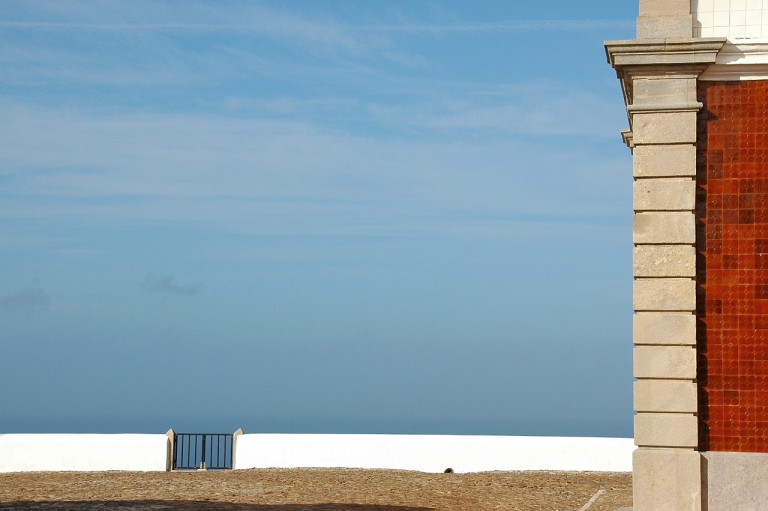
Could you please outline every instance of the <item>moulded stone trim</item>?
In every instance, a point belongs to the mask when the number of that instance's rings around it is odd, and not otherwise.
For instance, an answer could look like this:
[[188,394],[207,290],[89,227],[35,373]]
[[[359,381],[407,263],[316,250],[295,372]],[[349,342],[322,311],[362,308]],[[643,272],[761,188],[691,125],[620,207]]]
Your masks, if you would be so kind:
[[670,510],[701,511],[702,498],[701,491],[701,456],[697,451],[682,449],[655,449],[639,448],[633,452],[633,490],[634,498],[633,511],[653,511]]
[[639,413],[634,417],[635,444],[639,446],[656,447],[696,447],[698,443],[698,423],[696,415],[684,413]]
[[[621,68],[632,73],[637,71],[643,67],[651,66],[655,67],[664,66],[668,67],[667,71],[678,70],[681,74],[684,70],[697,75],[708,65],[714,63],[720,50],[726,42],[726,38],[702,38],[661,36],[656,38],[605,41],[605,47],[609,63],[615,68]],[[620,78],[626,77],[625,73],[620,73]],[[666,74],[660,70],[659,75]]]
[[649,112],[636,112],[631,115],[634,145],[653,144],[696,143],[696,121],[697,115],[695,111],[683,111],[681,112],[663,112],[659,113]]
[[634,348],[633,361],[633,370],[635,378],[696,380],[696,352],[694,347],[680,346],[638,346]]
[[635,311],[693,311],[696,307],[696,296],[695,281],[691,278],[638,278],[634,280],[633,293],[633,302]]
[[696,384],[691,381],[669,380],[655,380],[643,379],[634,382],[634,409],[638,412],[670,412],[697,413],[697,391]]
[[[638,30],[647,30],[644,39],[606,41],[605,46],[608,62],[614,67],[621,82],[625,105],[630,106],[633,102],[633,81],[635,77],[654,75],[661,77],[673,75],[679,77],[686,75],[695,78],[709,65],[715,62],[718,52],[726,41],[726,38],[692,38],[692,21],[689,20],[688,33],[681,38],[669,33],[656,33],[677,30],[671,27],[666,28],[661,25],[653,26],[653,18],[640,16]],[[647,21],[651,26],[646,29],[641,25]],[[673,139],[656,143],[672,143]],[[630,119],[631,128],[634,129],[633,120]]]
[[660,178],[656,179],[644,179],[635,181],[633,187],[633,202],[635,211],[693,211],[695,207],[695,181],[691,178]]
[[671,177],[678,176],[696,176],[696,146],[692,144],[666,144],[664,145],[645,145],[635,146],[633,152],[633,173],[636,178]]
[[639,245],[634,248],[633,261],[634,276],[639,277],[695,277],[695,268],[696,258],[694,246],[690,245]]
[[691,112],[698,112],[703,106],[703,104],[699,102],[681,102],[679,103],[649,104],[635,104],[627,106],[627,112],[631,115],[638,113],[668,113]]
[[627,129],[622,129],[620,132],[623,141],[627,147],[631,150],[634,148],[633,137],[631,130]]
[[678,313],[656,312],[639,312],[633,316],[633,340],[636,345],[696,345],[696,318],[694,314],[689,312]]
[[693,245],[695,241],[695,217],[693,212],[637,212],[633,218],[633,240],[635,244],[686,244]]

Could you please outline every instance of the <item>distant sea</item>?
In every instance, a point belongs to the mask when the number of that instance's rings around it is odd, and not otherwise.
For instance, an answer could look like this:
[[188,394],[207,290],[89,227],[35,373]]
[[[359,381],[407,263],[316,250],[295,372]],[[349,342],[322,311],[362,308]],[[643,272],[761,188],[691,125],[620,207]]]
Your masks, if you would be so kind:
[[0,433],[164,433],[171,428],[180,433],[229,433],[241,428],[247,433],[295,433],[356,434],[406,434],[463,435],[544,436],[619,437],[629,438],[633,436],[631,416],[623,420],[565,419],[484,419],[462,418],[370,418],[306,417],[206,416],[134,416],[52,416],[0,417]]

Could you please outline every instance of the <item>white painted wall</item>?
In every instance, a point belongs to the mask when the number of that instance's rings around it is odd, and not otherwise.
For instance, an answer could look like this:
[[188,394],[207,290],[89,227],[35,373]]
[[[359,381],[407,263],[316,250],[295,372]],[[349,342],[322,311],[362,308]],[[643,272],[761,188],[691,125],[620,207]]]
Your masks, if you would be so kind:
[[245,434],[237,437],[235,469],[257,468],[330,467],[399,469],[429,472],[443,472],[448,466],[456,472],[471,472],[505,470],[632,471],[633,439],[615,438],[483,436],[413,435],[308,435],[286,434]]
[[[511,470],[631,471],[633,440],[610,438],[410,435],[307,435],[285,434],[246,434],[237,436],[235,458],[236,469],[280,467],[322,467],[377,468],[441,472],[450,467],[459,472]],[[167,435],[117,434],[0,434],[0,472],[35,471],[96,471],[117,470],[140,471],[165,471],[169,445]]]
[[115,470],[138,471],[165,471],[169,441],[165,434],[0,434],[0,472],[45,471],[98,471]]

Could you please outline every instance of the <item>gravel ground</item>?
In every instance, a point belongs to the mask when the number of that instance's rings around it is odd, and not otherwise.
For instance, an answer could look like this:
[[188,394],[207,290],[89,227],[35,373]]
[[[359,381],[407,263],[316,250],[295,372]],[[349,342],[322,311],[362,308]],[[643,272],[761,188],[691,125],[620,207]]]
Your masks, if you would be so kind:
[[341,469],[257,469],[232,471],[162,472],[48,472],[0,474],[0,510],[88,510],[299,511],[487,511],[491,510],[552,511],[616,511],[618,507],[631,506],[631,473],[559,472],[493,472],[462,474],[432,474],[408,471]]

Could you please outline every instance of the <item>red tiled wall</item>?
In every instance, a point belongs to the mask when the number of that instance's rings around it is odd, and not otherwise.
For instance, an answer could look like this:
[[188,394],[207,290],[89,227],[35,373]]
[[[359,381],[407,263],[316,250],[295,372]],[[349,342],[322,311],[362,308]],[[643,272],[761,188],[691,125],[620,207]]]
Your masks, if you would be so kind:
[[717,451],[768,452],[768,81],[746,81],[742,82],[699,82],[698,95],[704,107],[698,119],[697,174],[697,243],[699,386],[700,449]]

